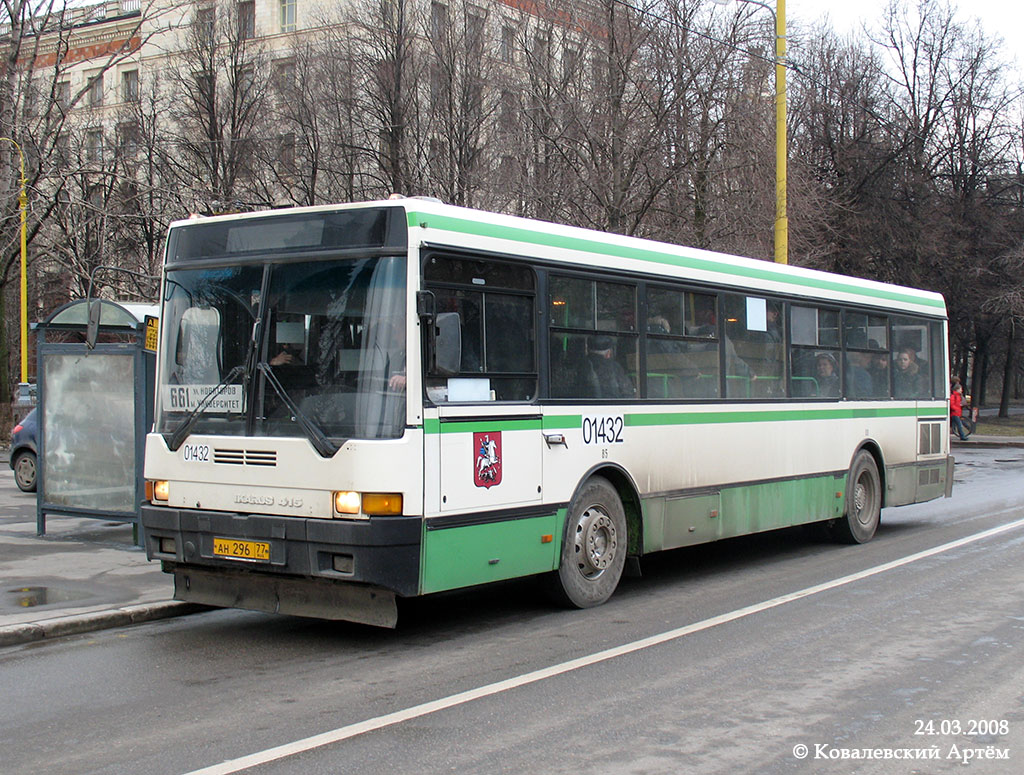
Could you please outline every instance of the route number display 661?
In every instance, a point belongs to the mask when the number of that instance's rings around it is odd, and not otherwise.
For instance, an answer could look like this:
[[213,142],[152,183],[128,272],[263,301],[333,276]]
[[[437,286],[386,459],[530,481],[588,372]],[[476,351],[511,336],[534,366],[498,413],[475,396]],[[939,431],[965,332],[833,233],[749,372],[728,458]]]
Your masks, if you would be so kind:
[[623,443],[624,420],[622,415],[584,415],[582,419],[582,427],[583,443],[587,445],[607,445]]

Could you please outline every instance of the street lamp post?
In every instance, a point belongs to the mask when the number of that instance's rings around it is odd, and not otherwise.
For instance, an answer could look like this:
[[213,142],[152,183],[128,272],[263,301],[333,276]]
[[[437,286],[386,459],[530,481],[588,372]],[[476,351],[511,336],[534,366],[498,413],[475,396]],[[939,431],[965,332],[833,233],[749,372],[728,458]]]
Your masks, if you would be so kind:
[[18,406],[31,404],[28,381],[27,294],[27,183],[24,156],[21,146],[15,141],[8,137],[0,137],[0,140],[10,142],[18,152],[20,164],[20,191],[19,195],[20,227],[20,333],[21,364],[20,381],[17,402]]
[[[776,112],[775,123],[776,145],[776,212],[774,228],[774,259],[776,263],[788,264],[787,169],[786,81],[786,35],[785,0],[777,0],[774,12],[770,6],[757,0],[736,0],[740,2],[761,6],[772,12],[775,19],[776,32],[775,49],[775,90]],[[731,0],[714,0],[717,4],[726,5]]]

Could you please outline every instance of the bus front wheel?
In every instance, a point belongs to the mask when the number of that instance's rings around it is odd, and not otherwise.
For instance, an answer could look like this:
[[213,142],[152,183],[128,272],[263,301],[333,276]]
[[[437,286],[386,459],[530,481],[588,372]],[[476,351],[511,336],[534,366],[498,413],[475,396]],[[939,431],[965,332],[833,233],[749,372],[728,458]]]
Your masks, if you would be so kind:
[[845,516],[835,523],[835,533],[838,539],[846,543],[858,544],[867,542],[874,536],[880,520],[881,498],[881,483],[876,461],[872,455],[864,449],[855,455],[847,482],[846,503]]
[[622,575],[628,546],[625,512],[617,492],[608,480],[596,475],[588,480],[576,493],[569,505],[566,526],[554,591],[555,598],[561,603],[578,608],[586,608],[602,604],[613,594]]

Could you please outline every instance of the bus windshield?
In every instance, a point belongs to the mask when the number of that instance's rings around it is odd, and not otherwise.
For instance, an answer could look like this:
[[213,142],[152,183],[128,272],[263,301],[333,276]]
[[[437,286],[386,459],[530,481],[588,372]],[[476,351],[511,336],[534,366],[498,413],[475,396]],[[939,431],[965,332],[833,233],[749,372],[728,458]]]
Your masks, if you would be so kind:
[[405,257],[374,257],[352,259],[174,269],[167,271],[162,326],[163,358],[157,404],[156,431],[168,435],[185,432],[258,436],[321,436],[336,440],[398,438],[405,427],[406,312]]

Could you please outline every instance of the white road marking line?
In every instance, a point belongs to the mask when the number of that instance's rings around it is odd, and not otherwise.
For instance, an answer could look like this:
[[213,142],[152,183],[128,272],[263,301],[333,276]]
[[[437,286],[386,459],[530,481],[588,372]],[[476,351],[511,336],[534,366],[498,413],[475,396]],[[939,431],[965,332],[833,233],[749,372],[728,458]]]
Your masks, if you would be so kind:
[[698,622],[538,670],[343,727],[187,773],[185,775],[227,775],[346,740],[363,734],[501,693],[671,641],[879,574],[1024,526],[1024,518],[1016,521],[855,573]]

